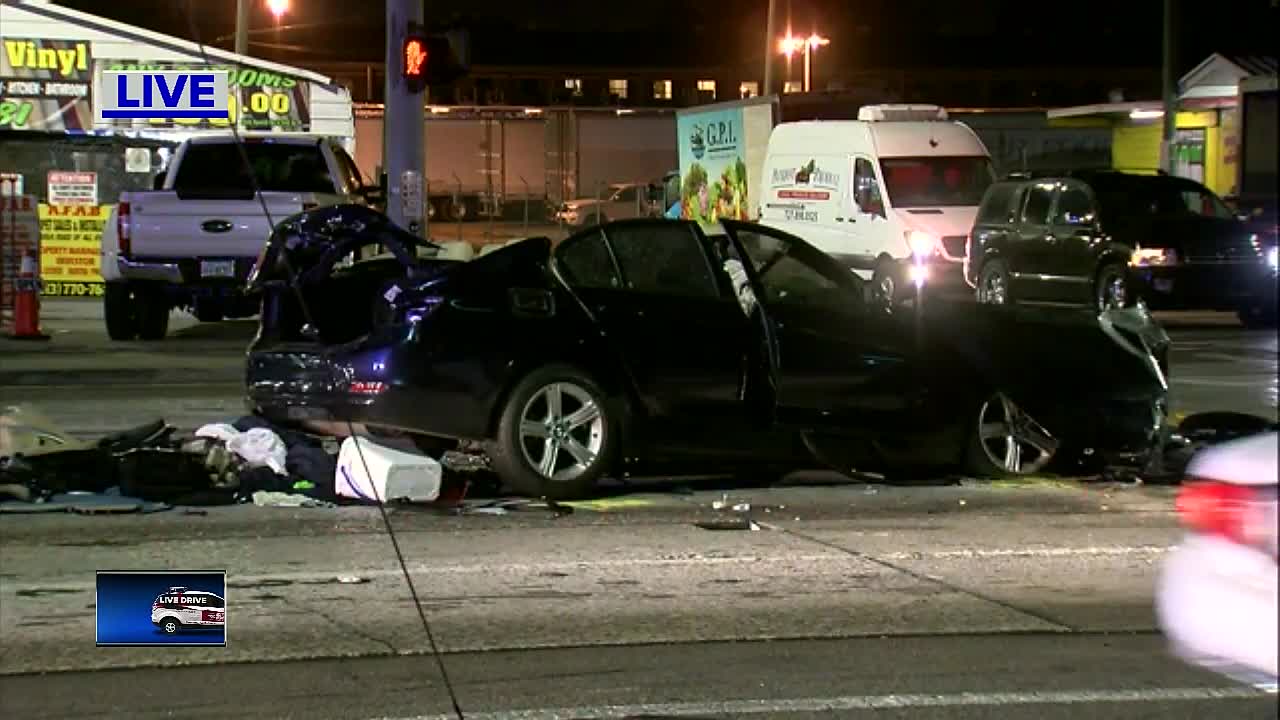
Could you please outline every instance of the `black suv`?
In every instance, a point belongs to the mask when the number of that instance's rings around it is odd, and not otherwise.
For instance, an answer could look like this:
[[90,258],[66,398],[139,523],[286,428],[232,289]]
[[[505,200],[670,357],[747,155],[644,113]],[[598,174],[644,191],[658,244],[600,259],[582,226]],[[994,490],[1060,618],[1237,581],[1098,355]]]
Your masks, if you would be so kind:
[[1139,296],[1152,309],[1235,310],[1247,325],[1276,323],[1276,271],[1274,250],[1264,246],[1218,197],[1198,182],[1165,175],[1142,175],[1099,170],[1012,176],[991,186],[984,195],[966,254],[965,278],[976,289],[979,302],[1008,303],[1019,301],[1092,303],[1098,310],[1132,304]]

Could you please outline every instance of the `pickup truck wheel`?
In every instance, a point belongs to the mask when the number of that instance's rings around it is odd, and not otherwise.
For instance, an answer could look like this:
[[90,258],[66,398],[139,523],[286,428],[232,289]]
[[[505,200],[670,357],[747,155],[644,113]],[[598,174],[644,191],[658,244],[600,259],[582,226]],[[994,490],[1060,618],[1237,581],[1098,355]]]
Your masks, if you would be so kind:
[[139,322],[139,337],[143,340],[162,340],[166,336],[169,322],[170,307],[168,301],[161,292],[154,290],[136,293],[137,300],[136,304]]
[[129,285],[117,282],[105,283],[103,308],[106,327],[109,338],[116,341],[127,341],[135,339],[138,334],[137,302]]

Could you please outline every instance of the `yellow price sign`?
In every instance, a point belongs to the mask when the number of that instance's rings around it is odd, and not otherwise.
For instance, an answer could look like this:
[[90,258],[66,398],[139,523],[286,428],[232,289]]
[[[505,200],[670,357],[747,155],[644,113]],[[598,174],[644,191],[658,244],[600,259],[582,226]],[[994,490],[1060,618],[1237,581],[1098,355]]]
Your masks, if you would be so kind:
[[[248,111],[258,115],[273,114],[279,116],[290,116],[292,109],[292,101],[289,93],[256,91],[248,94]],[[228,98],[228,118],[211,119],[193,118],[177,118],[173,119],[153,118],[149,121],[154,125],[166,125],[170,123],[186,126],[194,126],[206,122],[216,127],[229,127],[232,122],[239,122],[243,109],[240,105],[238,94],[232,91]]]

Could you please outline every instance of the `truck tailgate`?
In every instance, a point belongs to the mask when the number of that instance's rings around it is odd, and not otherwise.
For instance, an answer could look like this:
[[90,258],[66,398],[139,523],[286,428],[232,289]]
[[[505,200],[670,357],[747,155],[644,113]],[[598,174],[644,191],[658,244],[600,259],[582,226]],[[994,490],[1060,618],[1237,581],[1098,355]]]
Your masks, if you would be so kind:
[[304,203],[308,205],[316,202],[315,196],[308,193],[264,192],[269,219],[258,199],[180,199],[174,191],[131,192],[129,197],[132,226],[131,254],[138,257],[256,257],[271,232],[271,222],[277,222],[304,209]]

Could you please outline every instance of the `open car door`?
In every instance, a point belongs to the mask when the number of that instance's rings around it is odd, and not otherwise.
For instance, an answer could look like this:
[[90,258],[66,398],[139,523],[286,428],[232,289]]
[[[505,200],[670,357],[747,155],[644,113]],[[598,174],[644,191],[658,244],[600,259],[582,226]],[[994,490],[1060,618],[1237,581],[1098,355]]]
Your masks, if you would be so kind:
[[775,229],[747,223],[723,222],[743,263],[765,324],[761,332],[768,346],[769,381],[772,385],[764,395],[772,395],[771,421],[778,427],[798,431],[819,460],[843,472],[895,454],[895,447],[929,442],[927,436],[942,429],[928,410],[928,390],[919,373],[916,336],[909,317],[895,316],[868,302],[863,282],[830,257],[796,237]]

